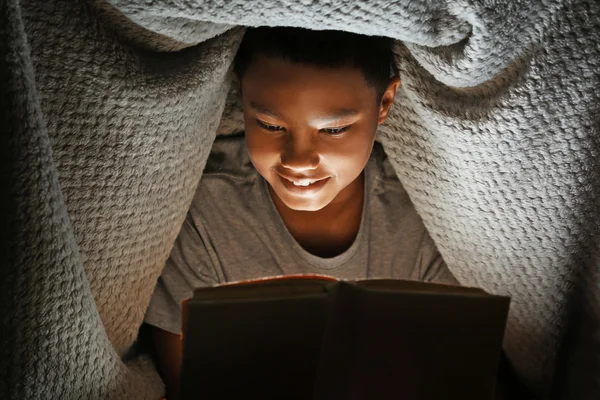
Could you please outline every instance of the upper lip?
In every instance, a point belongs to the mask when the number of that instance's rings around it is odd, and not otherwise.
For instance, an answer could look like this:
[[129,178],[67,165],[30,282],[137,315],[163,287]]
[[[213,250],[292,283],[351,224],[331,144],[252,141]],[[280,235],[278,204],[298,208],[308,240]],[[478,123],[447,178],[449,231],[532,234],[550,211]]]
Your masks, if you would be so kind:
[[293,183],[305,185],[307,184],[311,184],[321,180],[327,179],[329,177],[314,178],[303,176],[297,176],[293,177],[277,172],[281,177]]

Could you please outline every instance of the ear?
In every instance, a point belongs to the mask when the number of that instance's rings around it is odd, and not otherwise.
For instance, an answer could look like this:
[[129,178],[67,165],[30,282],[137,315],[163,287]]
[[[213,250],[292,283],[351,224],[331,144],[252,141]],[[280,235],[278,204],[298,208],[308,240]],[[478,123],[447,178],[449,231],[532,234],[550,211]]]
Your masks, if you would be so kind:
[[396,75],[391,78],[389,83],[382,97],[379,108],[379,112],[378,125],[382,124],[387,118],[389,114],[390,109],[393,104],[397,90],[401,84],[400,79],[398,75]]

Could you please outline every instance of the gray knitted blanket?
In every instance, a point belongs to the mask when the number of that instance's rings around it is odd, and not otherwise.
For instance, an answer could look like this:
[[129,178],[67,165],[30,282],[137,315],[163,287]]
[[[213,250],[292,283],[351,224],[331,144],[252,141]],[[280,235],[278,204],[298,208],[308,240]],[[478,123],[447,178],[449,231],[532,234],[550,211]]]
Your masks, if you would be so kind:
[[445,260],[460,282],[513,298],[504,346],[510,364],[535,397],[575,400],[600,398],[600,268],[598,216],[600,212],[600,2],[596,0],[365,0],[341,1],[315,0],[135,0],[1,0],[0,5],[0,193],[1,203],[0,272],[0,396],[4,399],[160,399],[163,386],[147,356],[141,355],[135,342],[147,303],[190,203],[215,136],[238,127],[236,101],[227,102],[229,69],[244,30],[235,26],[287,25],[389,36],[397,39],[397,61],[403,83],[390,119],[378,135]]

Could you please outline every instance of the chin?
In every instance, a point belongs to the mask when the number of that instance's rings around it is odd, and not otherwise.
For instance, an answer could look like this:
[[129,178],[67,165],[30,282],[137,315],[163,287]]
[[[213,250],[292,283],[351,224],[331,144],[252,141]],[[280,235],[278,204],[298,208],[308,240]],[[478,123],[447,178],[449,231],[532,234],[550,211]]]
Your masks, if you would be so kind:
[[309,199],[307,199],[304,201],[297,199],[282,199],[283,203],[290,209],[296,211],[313,212],[321,210],[330,203],[326,201],[320,201]]
[[318,211],[324,208],[327,205],[298,205],[294,204],[290,205],[291,204],[286,204],[289,208],[295,211],[314,212]]

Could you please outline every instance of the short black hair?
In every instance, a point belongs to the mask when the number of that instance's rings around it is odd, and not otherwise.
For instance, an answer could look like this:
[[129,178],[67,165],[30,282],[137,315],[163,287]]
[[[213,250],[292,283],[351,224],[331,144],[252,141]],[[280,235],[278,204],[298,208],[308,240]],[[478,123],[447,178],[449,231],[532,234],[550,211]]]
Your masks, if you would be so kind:
[[375,89],[377,94],[377,101],[379,102],[389,83],[393,68],[392,39],[381,37],[363,35],[340,31],[317,31],[300,28],[282,27],[260,27],[258,28],[248,28],[242,41],[234,62],[234,71],[241,80],[254,57],[258,55],[277,57],[287,61],[320,67],[329,68],[348,66],[360,69],[364,75],[366,83]]

